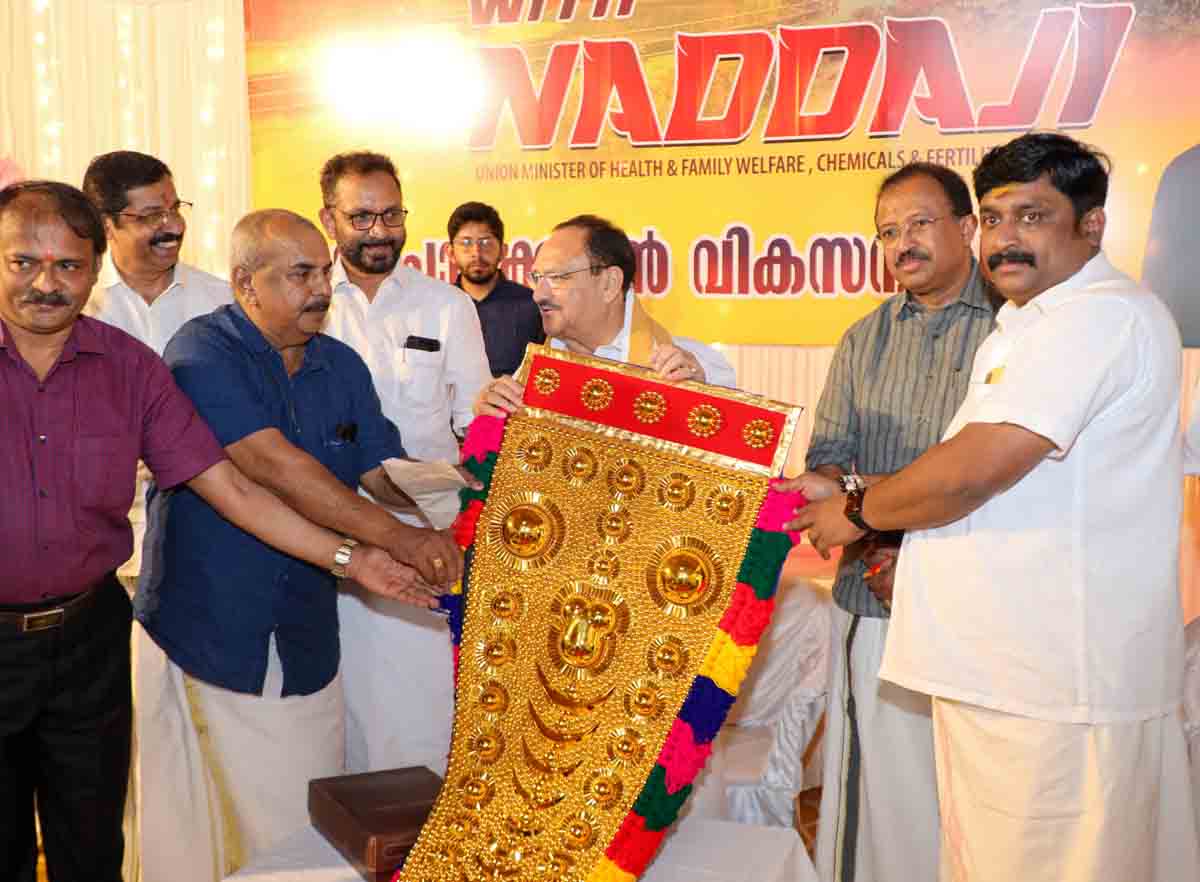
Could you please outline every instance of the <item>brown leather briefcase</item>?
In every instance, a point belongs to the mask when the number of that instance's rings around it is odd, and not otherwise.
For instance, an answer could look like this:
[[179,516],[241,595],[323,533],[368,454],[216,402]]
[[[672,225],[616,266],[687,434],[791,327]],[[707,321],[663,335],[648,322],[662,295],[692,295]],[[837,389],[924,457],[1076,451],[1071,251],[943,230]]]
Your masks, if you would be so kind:
[[355,868],[367,882],[387,882],[412,848],[441,788],[442,779],[424,766],[397,769],[311,780],[308,791],[308,809],[311,823]]

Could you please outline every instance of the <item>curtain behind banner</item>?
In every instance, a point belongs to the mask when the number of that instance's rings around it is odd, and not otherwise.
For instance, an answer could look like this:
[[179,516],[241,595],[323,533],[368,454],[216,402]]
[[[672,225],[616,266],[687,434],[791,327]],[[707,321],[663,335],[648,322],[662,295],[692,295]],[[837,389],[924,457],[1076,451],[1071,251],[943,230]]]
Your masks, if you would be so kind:
[[171,166],[180,198],[196,203],[182,259],[224,277],[228,276],[228,237],[233,224],[249,207],[249,152],[243,12],[242,0],[165,0],[134,2],[111,0],[12,0],[0,6],[0,157],[14,161],[26,176],[63,180],[78,186],[92,156],[113,150],[131,149],[153,154]]

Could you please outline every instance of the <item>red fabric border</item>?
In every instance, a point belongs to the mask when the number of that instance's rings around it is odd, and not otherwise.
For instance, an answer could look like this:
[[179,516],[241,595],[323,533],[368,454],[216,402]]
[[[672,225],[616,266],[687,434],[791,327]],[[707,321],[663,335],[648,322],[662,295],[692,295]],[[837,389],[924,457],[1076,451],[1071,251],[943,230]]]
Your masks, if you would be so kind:
[[[524,390],[524,402],[530,406],[577,418],[769,467],[773,462],[787,415],[756,406],[707,394],[673,384],[635,377],[613,371],[538,355],[533,358]],[[687,420],[689,411],[699,404],[709,404],[722,414],[721,426],[716,433],[704,439],[689,431]],[[633,403],[643,390],[658,392],[666,401],[666,413],[658,422],[650,424],[639,421],[634,414]],[[583,404],[580,393],[585,381],[599,377],[613,386],[613,398],[603,410],[590,410]],[[773,428],[774,435],[770,443],[760,448],[750,447],[742,436],[742,428],[752,420],[764,420]],[[546,395],[539,391],[533,381],[544,367],[558,372],[560,381],[556,389]]]

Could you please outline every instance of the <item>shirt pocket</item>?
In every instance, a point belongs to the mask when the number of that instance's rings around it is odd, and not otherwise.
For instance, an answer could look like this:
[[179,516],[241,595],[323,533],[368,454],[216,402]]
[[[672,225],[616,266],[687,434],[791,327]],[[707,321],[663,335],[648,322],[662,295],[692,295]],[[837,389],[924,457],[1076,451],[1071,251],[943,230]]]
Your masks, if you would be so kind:
[[114,434],[98,436],[80,436],[76,438],[74,472],[76,493],[81,509],[124,518],[132,504],[135,491],[140,446],[138,437],[128,434]]
[[405,348],[399,348],[394,355],[394,368],[396,380],[396,396],[403,403],[424,408],[436,407],[445,400],[445,357],[444,348],[434,352]]
[[360,476],[359,471],[360,449],[357,439],[353,440],[338,437],[335,435],[324,440],[322,450],[319,458],[323,465],[344,484],[353,489],[358,487]]

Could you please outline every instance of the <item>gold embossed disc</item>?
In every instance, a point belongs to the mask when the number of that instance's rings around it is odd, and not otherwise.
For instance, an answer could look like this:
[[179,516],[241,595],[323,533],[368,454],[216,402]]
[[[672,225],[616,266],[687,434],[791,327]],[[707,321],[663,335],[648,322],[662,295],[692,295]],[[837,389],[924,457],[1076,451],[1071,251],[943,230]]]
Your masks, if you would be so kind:
[[550,464],[553,456],[553,448],[545,438],[540,436],[533,436],[517,450],[517,457],[521,467],[524,471],[534,473],[541,471]]
[[613,386],[607,381],[599,378],[593,378],[586,381],[581,388],[581,399],[585,407],[592,411],[602,411],[610,405],[614,392]]
[[638,495],[644,490],[646,477],[645,470],[641,464],[633,459],[622,457],[614,462],[607,472],[607,480],[610,491],[618,499],[624,499]]
[[562,544],[565,532],[565,520],[558,506],[542,493],[535,491],[521,491],[498,501],[496,506],[490,507],[487,529],[487,540],[490,548],[515,569],[522,570],[543,566],[555,556]]
[[708,517],[716,523],[724,526],[737,522],[741,517],[745,508],[745,496],[741,490],[728,484],[720,483],[705,496],[705,509]]
[[669,615],[680,618],[696,615],[706,610],[720,597],[724,576],[724,568],[712,548],[702,540],[692,537],[673,537],[657,546],[645,571],[645,581],[653,600]]
[[597,530],[601,538],[608,543],[620,543],[628,539],[632,527],[632,523],[627,509],[618,503],[614,503],[600,512],[597,518]]
[[660,504],[673,511],[682,511],[692,504],[695,498],[696,491],[694,482],[689,475],[681,472],[674,472],[659,479],[657,492]]
[[743,439],[748,446],[755,449],[765,448],[774,438],[774,430],[768,421],[761,419],[750,420],[743,428],[742,433]]
[[599,468],[598,460],[595,455],[590,449],[577,447],[569,447],[564,451],[563,468],[563,473],[569,485],[576,488],[584,486],[594,478]]
[[558,388],[560,384],[560,375],[558,371],[553,368],[542,368],[537,373],[534,379],[534,384],[537,391],[544,395],[548,396],[554,393]]
[[721,428],[723,421],[722,413],[715,407],[707,404],[701,404],[693,407],[688,413],[687,424],[692,434],[702,438],[707,438],[716,434]]
[[654,424],[660,421],[666,413],[667,407],[666,399],[660,393],[650,390],[645,390],[638,395],[634,402],[634,415],[638,421],[647,424]]

